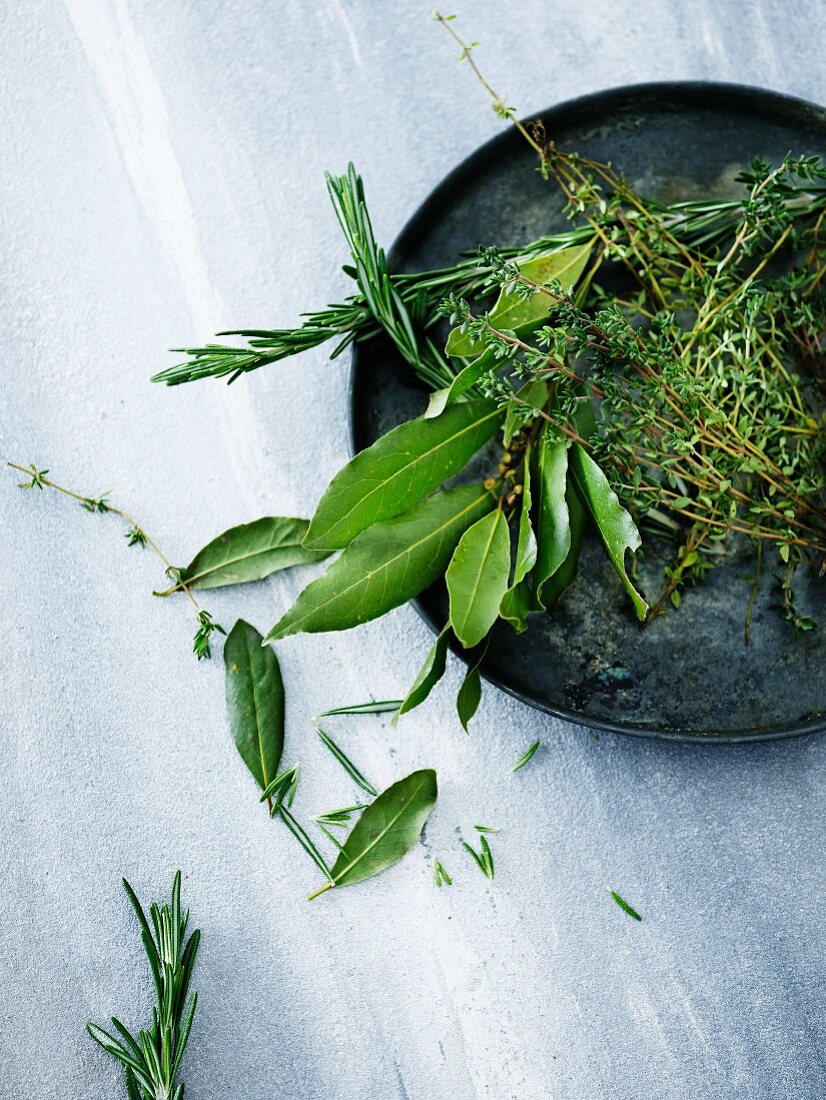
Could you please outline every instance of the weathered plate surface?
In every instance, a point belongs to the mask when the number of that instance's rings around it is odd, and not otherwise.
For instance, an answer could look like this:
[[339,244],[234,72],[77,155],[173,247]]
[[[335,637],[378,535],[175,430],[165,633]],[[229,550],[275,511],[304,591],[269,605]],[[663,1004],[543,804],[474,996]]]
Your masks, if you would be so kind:
[[[585,548],[578,578],[555,615],[534,616],[529,630],[519,638],[503,623],[497,627],[483,670],[486,679],[542,710],[595,728],[674,738],[734,741],[789,736],[826,729],[826,581],[813,578],[799,585],[800,604],[823,622],[822,629],[801,635],[772,607],[776,598],[770,569],[765,569],[754,612],[750,646],[744,645],[744,620],[754,565],[747,552],[737,551],[698,588],[685,593],[682,608],[641,629],[632,616],[620,584],[599,545],[594,540]],[[552,108],[541,115],[548,133],[559,145],[614,164],[643,192],[666,199],[735,194],[731,178],[756,155],[773,162],[789,151],[826,154],[826,110],[795,99],[754,89],[722,84],[665,83],[610,90]],[[407,225],[392,250],[396,270],[422,270],[454,262],[459,252],[483,244],[516,245],[564,225],[556,186],[539,178],[531,151],[512,130],[486,144],[445,179]],[[401,421],[424,410],[427,397],[390,346],[376,342],[354,351],[352,378],[352,440],[356,451]],[[446,621],[446,593],[436,586],[416,603],[434,630]],[[662,562],[649,557],[642,570],[643,588],[651,595],[662,590]]]

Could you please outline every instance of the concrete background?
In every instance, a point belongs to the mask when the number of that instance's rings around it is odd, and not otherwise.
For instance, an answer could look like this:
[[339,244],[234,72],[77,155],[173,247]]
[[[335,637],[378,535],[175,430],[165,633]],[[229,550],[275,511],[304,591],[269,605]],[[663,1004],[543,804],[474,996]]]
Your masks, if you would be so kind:
[[[128,549],[113,518],[89,516],[55,494],[18,493],[8,470],[0,490],[0,711],[2,726],[2,1097],[120,1097],[119,1071],[84,1035],[83,1022],[116,1013],[134,1027],[144,1023],[151,990],[119,876],[127,874],[144,899],[163,898],[177,866],[204,941],[195,981],[202,1000],[183,1074],[191,1097],[384,1098],[815,1098],[825,1095],[824,994],[826,739],[728,749],[591,737],[488,690],[470,739],[452,717],[457,667],[439,692],[394,732],[383,719],[343,720],[330,728],[377,785],[425,764],[438,768],[442,795],[422,848],[377,880],[306,903],[318,875],[281,827],[268,821],[225,727],[221,660],[197,664],[189,651],[193,622],[187,603],[151,599],[161,575],[150,554]],[[173,345],[204,340],[222,326],[279,324],[344,292],[343,253],[321,175],[353,159],[364,175],[378,232],[388,243],[433,184],[500,125],[424,4],[337,0],[7,3],[2,13],[0,202],[3,374],[0,390],[0,454],[40,465],[85,494],[110,489],[179,562],[224,527],[268,513],[306,514],[346,454],[346,369],[317,352],[226,387],[213,382],[171,391],[148,383]],[[610,84],[677,77],[740,80],[826,102],[823,5],[815,1],[599,0],[580,6],[499,0],[460,9],[490,80],[525,113]],[[353,788],[311,734],[308,717],[327,706],[403,692],[430,642],[413,610],[349,634],[290,639],[279,650],[290,700],[286,760],[302,759],[301,815],[348,802]],[[238,614],[267,629],[307,579],[307,572],[212,596],[204,603],[228,627]],[[458,847],[458,831],[496,824],[497,879],[488,885]],[[544,743],[529,769],[510,777],[509,765],[536,736]],[[438,854],[456,879],[452,889],[434,889],[430,861]],[[637,925],[609,901],[608,885],[626,896],[645,916]]]

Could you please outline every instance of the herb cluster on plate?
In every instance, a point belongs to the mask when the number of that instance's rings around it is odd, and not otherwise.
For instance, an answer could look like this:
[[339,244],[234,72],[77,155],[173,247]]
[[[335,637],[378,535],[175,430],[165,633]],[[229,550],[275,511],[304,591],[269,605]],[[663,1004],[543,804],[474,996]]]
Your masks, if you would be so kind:
[[[638,618],[651,621],[723,560],[736,540],[748,539],[754,546],[754,575],[743,596],[745,640],[761,569],[768,554],[778,582],[781,613],[801,631],[816,625],[795,606],[795,579],[800,569],[823,570],[826,554],[823,340],[826,332],[823,255],[826,168],[816,156],[789,156],[776,166],[756,161],[740,175],[742,198],[663,204],[639,195],[614,168],[556,148],[537,124],[524,126],[496,96],[497,111],[517,125],[564,196],[572,227],[518,247],[483,247],[448,270],[393,276],[373,235],[361,180],[353,168],[327,185],[348,246],[357,292],[344,302],[310,314],[298,329],[244,330],[245,346],[214,344],[186,350],[187,359],[156,377],[172,385],[212,375],[229,379],[332,339],[335,357],[354,340],[367,341],[384,332],[431,393],[421,415],[393,429],[351,460],[330,482],[302,539],[304,553],[339,555],[270,629],[270,641],[296,633],[347,629],[383,615],[443,578],[449,597],[449,619],[400,710],[420,704],[440,677],[451,637],[468,656],[468,673],[457,703],[465,727],[479,704],[479,667],[497,619],[523,632],[533,614],[552,613],[575,576],[585,530],[596,531]],[[646,538],[671,549],[660,591],[644,594],[635,579],[634,555]],[[500,449],[484,480],[456,485],[471,460],[496,438]],[[450,325],[443,346],[437,335],[446,317]]]

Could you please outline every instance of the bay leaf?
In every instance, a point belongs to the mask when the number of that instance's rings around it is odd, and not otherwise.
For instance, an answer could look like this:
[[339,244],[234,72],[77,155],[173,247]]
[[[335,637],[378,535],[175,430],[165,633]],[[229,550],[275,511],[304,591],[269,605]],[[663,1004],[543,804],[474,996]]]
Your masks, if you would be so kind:
[[568,442],[554,439],[550,427],[546,424],[539,436],[536,455],[536,468],[537,476],[535,488],[536,507],[537,554],[535,576],[536,591],[541,593],[541,587],[560,567],[568,556],[571,546],[570,518],[566,495],[568,472]]
[[585,508],[594,522],[610,559],[632,601],[638,618],[643,621],[648,611],[648,605],[633,584],[625,566],[625,554],[627,550],[635,551],[642,545],[639,532],[629,512],[622,507],[617,496],[600,467],[580,444],[574,443],[570,449],[570,469]]
[[[565,293],[571,292],[586,268],[592,247],[590,243],[579,246],[573,246],[534,258],[518,265],[520,273],[540,286],[546,286],[554,280],[559,280]],[[518,330],[524,326],[544,320],[554,305],[553,299],[547,294],[538,291],[527,299],[503,293],[492,311],[490,319],[495,328]]]
[[445,626],[433,644],[413,684],[399,708],[391,723],[395,725],[399,717],[418,706],[425,700],[443,675],[446,667],[446,658],[449,636],[449,626]]
[[505,593],[500,604],[500,616],[510,622],[517,634],[522,633],[527,627],[527,615],[532,608],[533,600],[533,588],[526,578],[535,565],[537,554],[537,542],[531,518],[532,500],[531,468],[533,463],[533,447],[529,445],[524,458],[523,475],[523,487],[513,576],[510,586]]
[[311,899],[333,887],[349,885],[374,876],[399,861],[418,841],[427,818],[435,805],[437,797],[437,777],[433,769],[424,769],[413,773],[390,786],[365,808],[343,845],[331,870],[331,881],[312,894]]
[[[192,589],[210,589],[260,580],[277,571],[294,566],[318,562],[328,556],[328,552],[307,549],[302,545],[309,526],[309,520],[292,517],[268,516],[227,530],[215,538],[199,551],[188,565],[177,570],[180,578]],[[177,584],[163,594],[178,590],[181,584]]]
[[272,648],[264,645],[262,635],[246,621],[239,618],[228,635],[223,648],[225,667],[225,694],[231,732],[239,753],[263,791],[277,775],[283,748],[284,732],[284,687],[277,658]]
[[401,425],[382,436],[370,447],[356,455],[330,482],[319,503],[304,542],[305,546],[314,550],[345,548],[355,537],[375,523],[402,514],[449,478],[461,471],[470,459],[495,433],[503,415],[492,400],[480,399],[455,405],[435,419],[416,418]]
[[518,400],[510,401],[507,408],[503,437],[505,448],[509,447],[513,437],[532,417],[530,410],[541,411],[549,399],[548,382],[541,378],[535,378],[527,382],[516,392],[515,396]]
[[468,726],[478,709],[482,695],[482,687],[480,671],[480,665],[486,654],[490,639],[487,639],[477,647],[470,656],[470,662],[466,673],[457,695],[457,712],[462,726],[465,732],[469,732]]
[[322,576],[305,588],[292,608],[286,612],[269,633],[268,640],[300,632],[318,632],[347,629],[378,617],[414,597],[443,574],[464,531],[495,506],[494,497],[480,485],[472,484],[433,494],[401,516],[375,524],[356,538]]
[[493,367],[497,365],[497,360],[491,349],[486,349],[481,355],[466,366],[458,373],[449,386],[432,392],[430,396],[428,406],[424,414],[425,419],[431,419],[441,415],[447,406],[469,390]]
[[[558,278],[564,292],[569,293],[573,289],[584,271],[593,246],[589,243],[581,246],[573,246],[535,257],[518,265],[518,271],[533,282],[545,286]],[[516,294],[508,293],[503,289],[489,315],[489,321],[492,327],[499,330],[507,329],[515,331],[521,337],[545,319],[553,307],[554,301],[549,295],[538,291],[526,300]],[[486,342],[474,340],[458,326],[449,333],[445,349],[447,356],[476,357],[486,350]]]
[[586,513],[572,478],[569,477],[565,495],[569,519],[570,547],[565,559],[548,580],[539,588],[537,609],[552,610],[558,603],[564,593],[574,580],[578,569],[579,558],[586,521]]
[[472,648],[485,637],[498,616],[500,604],[507,588],[510,568],[510,541],[507,518],[499,507],[466,529],[458,544],[445,574],[450,601],[450,624],[455,635],[464,648]]

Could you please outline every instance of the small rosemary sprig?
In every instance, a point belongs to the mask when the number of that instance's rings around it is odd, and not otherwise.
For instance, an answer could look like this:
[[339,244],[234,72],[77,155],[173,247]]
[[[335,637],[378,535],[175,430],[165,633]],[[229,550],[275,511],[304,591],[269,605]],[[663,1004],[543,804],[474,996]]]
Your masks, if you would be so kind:
[[[25,466],[12,462],[6,462],[9,467],[27,476],[30,480],[17,484],[23,490],[50,488],[76,501],[85,511],[95,514],[111,514],[123,521],[127,527],[125,535],[128,546],[149,547],[161,561],[168,575],[177,575],[177,571],[159,545],[133,517],[110,501],[108,491],[96,497],[81,494],[56,483],[47,477],[48,469],[39,470],[35,465]],[[179,580],[177,585],[186,594],[196,611],[198,624],[193,643],[193,650],[198,660],[211,658],[211,637],[215,632],[225,635],[226,631],[201,605],[187,584]]]
[[90,1021],[87,1025],[88,1033],[101,1047],[116,1058],[124,1067],[127,1094],[130,1100],[184,1100],[184,1085],[178,1076],[197,1007],[197,992],[187,999],[194,964],[200,940],[200,932],[196,929],[186,941],[189,910],[182,912],[180,902],[181,874],[179,870],[174,877],[170,904],[150,905],[151,926],[133,889],[124,878],[123,884],[138,919],[142,943],[150,965],[156,997],[151,1026],[139,1031],[136,1039],[117,1017],[110,1019],[115,1035]]

